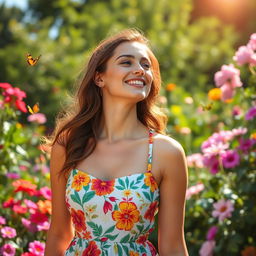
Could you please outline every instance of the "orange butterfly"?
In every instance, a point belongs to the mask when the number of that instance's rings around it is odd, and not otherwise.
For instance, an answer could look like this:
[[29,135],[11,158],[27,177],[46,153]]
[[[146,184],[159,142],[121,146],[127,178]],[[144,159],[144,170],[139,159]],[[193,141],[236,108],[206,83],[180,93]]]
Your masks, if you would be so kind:
[[30,55],[32,54],[27,53],[27,63],[31,66],[32,66],[36,65],[39,60],[41,56],[40,54],[37,58],[33,59],[34,58]]
[[27,104],[28,111],[32,114],[38,113],[40,109],[39,108],[39,103],[37,102],[32,108],[28,105]]

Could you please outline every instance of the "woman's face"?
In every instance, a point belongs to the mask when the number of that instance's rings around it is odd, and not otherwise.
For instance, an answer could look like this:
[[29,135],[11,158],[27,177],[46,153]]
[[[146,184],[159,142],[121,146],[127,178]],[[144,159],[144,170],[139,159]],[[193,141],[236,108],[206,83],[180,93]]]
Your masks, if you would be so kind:
[[149,56],[147,46],[141,43],[134,41],[136,42],[125,42],[121,44],[116,48],[112,57],[108,60],[106,64],[106,68],[105,72],[101,73],[100,76],[102,80],[103,89],[103,93],[107,94],[113,97],[117,97],[125,99],[133,100],[135,102],[141,101],[147,97],[150,91],[153,78],[153,73]]

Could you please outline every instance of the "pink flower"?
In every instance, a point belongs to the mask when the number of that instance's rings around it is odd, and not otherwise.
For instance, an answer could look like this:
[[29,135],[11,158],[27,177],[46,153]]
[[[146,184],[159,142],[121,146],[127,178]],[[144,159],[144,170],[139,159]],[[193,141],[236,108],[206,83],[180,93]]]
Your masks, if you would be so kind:
[[1,255],[4,256],[14,256],[16,251],[16,250],[12,245],[7,243],[8,244],[6,244],[2,246],[0,252],[1,250]]
[[256,115],[256,106],[253,106],[253,107],[249,109],[245,116],[246,121],[247,120],[250,120],[254,118]]
[[221,69],[222,70],[215,73],[214,79],[217,87],[220,87],[227,83],[231,85],[232,88],[239,87],[243,86],[242,85],[242,83],[240,79],[240,70],[235,68],[233,64],[228,64],[230,65],[222,65]]
[[247,128],[245,127],[238,127],[240,128],[235,128],[231,130],[232,133],[234,137],[237,136],[243,135],[247,133]]
[[214,217],[218,217],[219,222],[223,221],[226,218],[231,217],[231,213],[233,212],[234,208],[233,204],[230,200],[226,200],[222,199],[217,202],[213,204],[214,209],[212,213],[213,218]]
[[213,240],[209,240],[211,241],[205,241],[202,245],[200,249],[199,254],[201,256],[211,256],[213,255],[213,251],[215,247],[216,242]]
[[247,45],[249,47],[254,51],[256,51],[256,33],[253,33],[250,37],[250,39]]
[[7,83],[0,83],[0,88],[2,88],[6,90],[7,89],[12,87],[11,84]]
[[239,142],[240,146],[239,144],[238,149],[240,149],[243,153],[248,154],[248,153],[250,149],[256,142],[256,140],[254,139],[245,139],[241,138],[240,140],[239,138]]
[[234,150],[229,150],[221,154],[222,162],[224,167],[227,168],[233,168],[238,165],[239,165],[240,161],[240,158],[238,153]]
[[210,172],[213,174],[215,174],[219,172],[219,164],[218,157],[216,156],[209,156],[211,157],[204,156],[203,161],[205,167],[210,168]]
[[34,212],[38,209],[38,205],[32,201],[28,199],[24,199],[24,201],[25,205],[29,208],[29,212],[32,213],[36,213]]
[[29,245],[29,252],[30,252],[37,256],[43,256],[44,254],[45,247],[45,243],[41,243],[40,241],[33,241],[35,242],[30,242]]
[[36,114],[32,114],[28,116],[27,120],[30,122],[34,122],[40,124],[42,124],[46,122],[47,121],[46,116],[42,113],[34,113]]
[[37,228],[38,227],[29,220],[24,218],[21,219],[21,220],[24,227],[28,229],[31,233],[35,233],[37,230],[38,232]]
[[203,183],[199,183],[195,185],[188,188],[186,192],[186,199],[188,199],[193,195],[197,194],[203,190],[204,190],[204,185]]
[[217,226],[213,226],[208,230],[207,235],[207,240],[213,240],[214,239],[216,234],[218,230],[218,227]]
[[51,189],[49,187],[45,186],[46,187],[42,187],[39,191],[40,195],[42,195],[45,199],[50,200],[51,200],[52,192],[51,194]]
[[17,234],[15,229],[7,226],[2,228],[1,227],[1,231],[2,237],[7,238],[12,238],[16,237]]
[[228,150],[229,144],[227,143],[223,144],[222,142],[217,142],[219,143],[214,143],[209,146],[210,147],[205,148],[202,150],[204,154],[204,156],[208,157],[220,155],[220,154],[224,153],[227,148]]
[[247,46],[241,46],[235,54],[235,57],[234,55],[233,60],[237,62],[237,64],[241,66],[241,65],[248,64],[256,64],[256,55],[252,49],[253,48],[251,48]]
[[10,172],[5,175],[10,179],[19,179],[20,177],[21,176],[17,173],[13,172]]
[[51,224],[47,221],[44,222],[37,225],[37,227],[38,231],[47,230],[49,229],[50,225]]
[[214,77],[215,83],[217,87],[221,87],[222,95],[222,100],[224,101],[233,97],[234,93],[234,89],[237,87],[241,87],[242,85],[242,83],[240,79],[240,70],[235,68],[233,64],[228,64],[230,65],[224,65],[221,67],[221,71],[216,72]]
[[0,216],[0,225],[5,225],[6,223],[6,219],[4,217]]
[[204,167],[203,162],[203,155],[199,153],[194,153],[196,154],[193,154],[189,156],[187,156],[187,162],[189,167],[193,167],[202,168]]
[[242,109],[238,106],[237,105],[233,107],[232,114],[234,116],[239,116],[243,113]]

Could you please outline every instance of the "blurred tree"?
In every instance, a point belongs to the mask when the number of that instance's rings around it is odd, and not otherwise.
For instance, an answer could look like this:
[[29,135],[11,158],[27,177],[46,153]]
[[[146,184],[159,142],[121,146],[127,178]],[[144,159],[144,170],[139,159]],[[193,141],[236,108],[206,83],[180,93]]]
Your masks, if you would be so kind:
[[[28,9],[18,17],[12,15],[10,8],[2,6],[0,10],[0,16],[11,21],[3,24],[0,33],[7,30],[12,37],[13,44],[6,44],[0,50],[0,56],[1,80],[18,85],[28,93],[28,104],[33,104],[38,101],[41,105],[41,109],[48,117],[48,126],[52,128],[55,114],[59,109],[60,103],[65,97],[66,90],[70,91],[78,78],[87,57],[94,46],[107,35],[128,27],[135,27],[143,31],[150,40],[153,49],[160,63],[164,84],[172,82],[182,87],[188,92],[193,93],[211,86],[212,73],[217,70],[222,63],[231,56],[233,45],[237,39],[232,29],[221,24],[218,20],[205,18],[194,22],[190,24],[190,18],[192,7],[192,0],[173,1],[159,0],[156,6],[155,0],[143,0],[75,1],[67,0],[43,1],[28,0]],[[35,57],[42,53],[41,59],[34,68],[27,65],[25,56],[28,51]]]

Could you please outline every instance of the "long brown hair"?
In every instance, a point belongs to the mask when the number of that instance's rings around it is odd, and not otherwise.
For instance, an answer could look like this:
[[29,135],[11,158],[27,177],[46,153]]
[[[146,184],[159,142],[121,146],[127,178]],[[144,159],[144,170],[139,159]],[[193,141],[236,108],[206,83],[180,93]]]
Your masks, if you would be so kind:
[[66,174],[70,169],[75,168],[78,163],[87,157],[92,153],[96,146],[100,130],[100,125],[103,111],[102,106],[102,98],[100,88],[94,83],[94,77],[96,72],[104,72],[106,68],[106,63],[112,56],[117,46],[124,42],[129,42],[136,41],[147,45],[150,59],[152,63],[153,76],[153,80],[150,92],[147,98],[137,103],[137,116],[140,122],[149,128],[154,129],[157,133],[166,134],[165,132],[167,121],[167,117],[156,104],[161,85],[161,79],[158,61],[150,49],[148,40],[136,29],[126,29],[102,41],[94,50],[88,62],[85,73],[81,81],[74,94],[72,95],[68,106],[64,106],[58,114],[56,118],[56,124],[53,133],[49,136],[43,137],[44,144],[51,148],[56,142],[65,147],[66,153],[66,157],[65,162],[60,172]]

